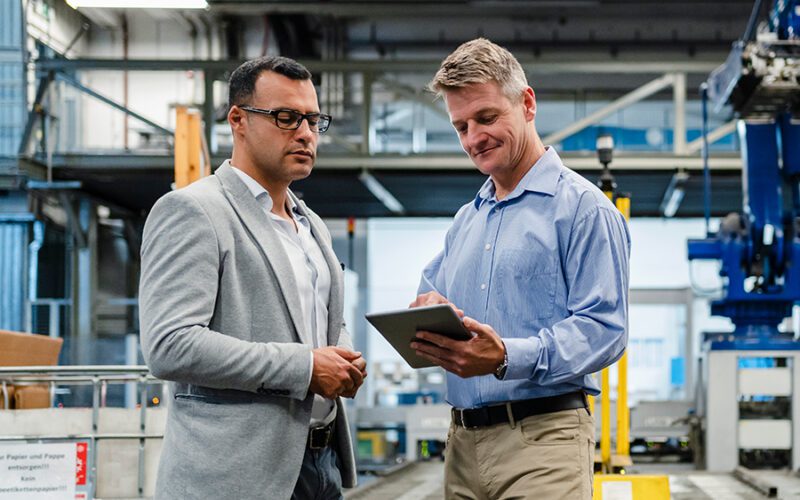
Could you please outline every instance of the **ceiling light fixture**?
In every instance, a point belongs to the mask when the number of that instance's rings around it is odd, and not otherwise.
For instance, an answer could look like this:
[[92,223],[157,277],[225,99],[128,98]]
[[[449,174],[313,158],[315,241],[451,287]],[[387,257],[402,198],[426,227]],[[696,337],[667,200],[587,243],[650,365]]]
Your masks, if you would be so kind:
[[75,9],[84,8],[107,8],[130,9],[203,9],[207,8],[207,4],[206,0],[67,0],[68,4]]
[[682,171],[677,171],[673,176],[665,191],[660,208],[663,216],[669,218],[675,215],[685,195],[685,188],[690,175]]
[[384,204],[384,206],[394,214],[399,215],[405,214],[405,210],[403,206],[372,174],[365,170],[359,175],[359,179],[374,196]]

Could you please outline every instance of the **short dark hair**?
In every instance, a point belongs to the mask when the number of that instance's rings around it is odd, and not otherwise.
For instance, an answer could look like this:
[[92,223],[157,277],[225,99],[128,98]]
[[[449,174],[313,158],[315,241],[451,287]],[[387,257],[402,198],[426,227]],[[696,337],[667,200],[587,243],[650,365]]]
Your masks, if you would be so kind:
[[234,105],[241,105],[250,100],[255,90],[255,82],[263,71],[271,71],[294,80],[308,80],[312,78],[310,71],[301,64],[290,58],[279,56],[266,56],[244,62],[232,72],[229,81],[229,87],[228,110]]

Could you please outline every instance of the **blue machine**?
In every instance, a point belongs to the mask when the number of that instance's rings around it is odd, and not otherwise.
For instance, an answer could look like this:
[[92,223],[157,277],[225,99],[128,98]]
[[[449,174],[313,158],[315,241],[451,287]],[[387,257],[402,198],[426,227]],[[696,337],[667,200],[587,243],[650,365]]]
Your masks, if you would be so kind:
[[[736,43],[726,63],[712,73],[707,83],[709,96],[718,110],[727,104],[732,105],[740,120],[738,126],[743,162],[742,180],[743,196],[743,212],[728,215],[723,221],[718,232],[704,239],[688,241],[688,259],[708,259],[721,261],[720,275],[726,279],[723,297],[712,304],[712,314],[731,318],[736,327],[733,335],[717,340],[712,348],[754,349],[800,348],[800,344],[779,333],[777,327],[784,318],[791,315],[792,306],[800,299],[800,155],[800,0],[775,0],[770,17],[770,32],[755,38],[755,26],[761,2],[756,3],[745,37]],[[784,203],[784,193],[787,189],[791,194],[791,203]]]
[[[756,26],[761,10],[761,0],[755,5],[744,37],[735,43],[727,62],[711,74],[703,90],[704,130],[706,93],[718,109],[730,104],[736,113],[743,164],[742,175],[743,211],[725,216],[717,233],[688,243],[688,259],[718,260],[724,283],[722,297],[711,304],[712,314],[730,318],[735,326],[734,333],[705,333],[704,363],[705,405],[701,410],[704,426],[706,468],[716,471],[731,471],[741,464],[751,468],[800,466],[800,345],[791,333],[781,333],[777,328],[800,299],[800,0],[775,0],[769,18],[768,29],[756,34]],[[706,221],[710,213],[709,176],[706,161]]]

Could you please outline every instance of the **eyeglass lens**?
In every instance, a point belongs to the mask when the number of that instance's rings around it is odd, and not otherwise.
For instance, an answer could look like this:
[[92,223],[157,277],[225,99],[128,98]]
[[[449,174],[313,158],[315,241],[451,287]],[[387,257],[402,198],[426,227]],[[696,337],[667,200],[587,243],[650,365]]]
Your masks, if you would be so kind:
[[300,127],[303,117],[307,120],[311,129],[317,131],[324,131],[328,128],[330,120],[325,116],[317,114],[307,114],[305,115],[295,111],[289,110],[279,110],[275,115],[276,123],[280,128],[289,129],[295,129]]

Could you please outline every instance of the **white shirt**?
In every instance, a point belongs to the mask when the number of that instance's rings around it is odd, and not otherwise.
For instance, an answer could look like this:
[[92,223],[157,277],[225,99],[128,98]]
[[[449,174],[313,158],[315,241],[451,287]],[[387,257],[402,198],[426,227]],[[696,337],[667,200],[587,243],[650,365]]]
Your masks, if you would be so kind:
[[[234,171],[245,184],[259,203],[266,216],[278,233],[280,241],[289,259],[295,279],[300,300],[305,330],[311,334],[314,348],[328,346],[328,309],[331,281],[331,274],[323,254],[312,234],[309,220],[297,211],[297,207],[293,200],[287,196],[287,210],[295,223],[272,213],[273,201],[266,189],[246,173],[231,165]],[[310,426],[315,427],[328,424],[336,417],[336,407],[334,401],[315,394]],[[310,361],[313,373],[313,352]]]

